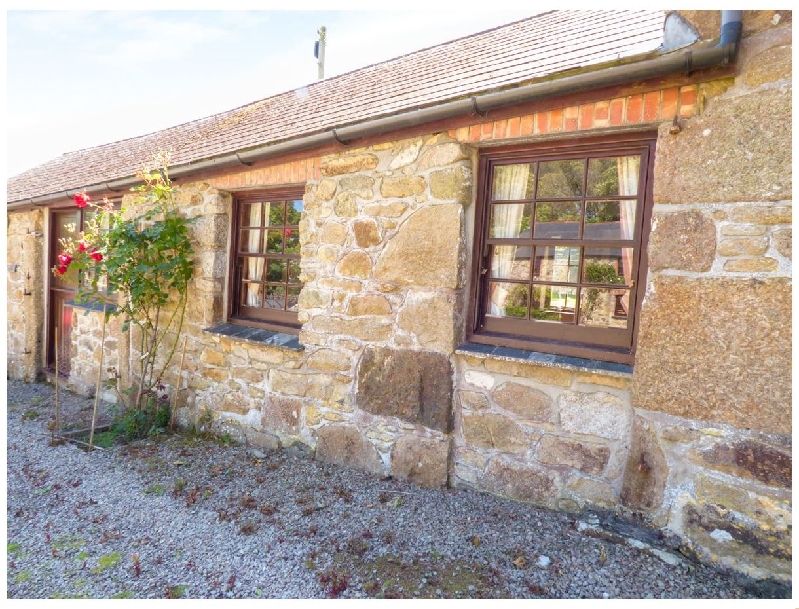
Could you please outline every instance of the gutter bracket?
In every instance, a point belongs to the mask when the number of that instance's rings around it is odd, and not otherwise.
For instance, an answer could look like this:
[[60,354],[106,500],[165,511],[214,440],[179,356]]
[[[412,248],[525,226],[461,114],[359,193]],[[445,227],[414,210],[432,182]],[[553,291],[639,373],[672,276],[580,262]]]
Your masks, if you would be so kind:
[[345,146],[349,145],[349,141],[342,140],[338,135],[336,131],[336,129],[332,129],[331,132],[332,135],[337,142]]
[[121,191],[116,189],[115,189],[110,186],[108,182],[105,182],[105,185],[106,189],[110,191],[116,193]]
[[480,116],[482,117],[486,117],[488,113],[488,111],[481,111],[478,106],[477,103],[477,99],[474,95],[471,99],[474,112]]
[[253,162],[246,162],[241,159],[238,152],[235,153],[235,155],[240,164],[247,166],[252,166],[253,164]]

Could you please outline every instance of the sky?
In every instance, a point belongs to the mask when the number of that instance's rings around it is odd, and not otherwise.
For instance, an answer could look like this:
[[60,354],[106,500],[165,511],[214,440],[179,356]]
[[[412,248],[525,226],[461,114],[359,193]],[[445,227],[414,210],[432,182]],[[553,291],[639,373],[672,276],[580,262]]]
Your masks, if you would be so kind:
[[[465,3],[430,2],[437,10],[256,10],[241,8],[232,0],[226,5],[237,10],[9,10],[5,13],[7,41],[6,90],[7,142],[6,177],[15,175],[69,152],[141,135],[220,112],[317,81],[317,61],[313,52],[319,26],[327,27],[325,78],[530,16],[538,11],[521,3],[491,2],[492,8],[465,9]],[[147,1],[134,6],[147,9]]]

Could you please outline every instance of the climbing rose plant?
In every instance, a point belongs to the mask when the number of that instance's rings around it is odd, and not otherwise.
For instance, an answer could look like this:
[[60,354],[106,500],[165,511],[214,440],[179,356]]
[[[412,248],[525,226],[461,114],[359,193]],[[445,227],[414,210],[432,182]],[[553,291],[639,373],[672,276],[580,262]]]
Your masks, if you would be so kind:
[[113,317],[123,317],[122,331],[127,332],[133,327],[138,328],[140,358],[137,384],[123,392],[132,398],[132,405],[140,410],[155,400],[156,390],[162,388],[162,377],[175,352],[183,325],[187,300],[188,285],[193,275],[193,251],[188,228],[190,220],[181,215],[175,199],[176,192],[170,183],[165,157],[160,156],[152,167],[141,170],[136,176],[144,183],[132,189],[137,194],[131,206],[116,208],[107,199],[95,204],[86,192],[74,195],[75,205],[80,208],[89,207],[93,213],[87,215],[84,231],[79,233],[71,226],[74,235],[61,240],[62,249],[52,270],[57,277],[73,270],[77,272],[78,284],[75,301],[81,304],[88,304],[105,312],[104,322]]

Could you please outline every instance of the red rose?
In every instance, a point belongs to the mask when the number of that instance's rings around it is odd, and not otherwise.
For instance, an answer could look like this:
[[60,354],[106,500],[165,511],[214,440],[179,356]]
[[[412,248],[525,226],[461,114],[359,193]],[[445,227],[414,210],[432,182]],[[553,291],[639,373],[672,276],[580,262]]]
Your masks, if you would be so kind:
[[95,248],[94,250],[93,248],[90,254],[90,257],[96,261],[102,261],[103,257],[101,253]]
[[62,275],[68,271],[67,266],[63,265],[56,267],[56,272],[60,275]]
[[83,208],[87,205],[90,200],[90,196],[85,193],[78,193],[74,195],[74,199],[75,203],[79,208]]
[[87,248],[86,243],[82,241],[78,243],[78,250],[81,252],[85,252]]
[[72,257],[68,254],[66,253],[62,253],[58,255],[58,261],[65,267],[70,264],[71,260],[72,262]]

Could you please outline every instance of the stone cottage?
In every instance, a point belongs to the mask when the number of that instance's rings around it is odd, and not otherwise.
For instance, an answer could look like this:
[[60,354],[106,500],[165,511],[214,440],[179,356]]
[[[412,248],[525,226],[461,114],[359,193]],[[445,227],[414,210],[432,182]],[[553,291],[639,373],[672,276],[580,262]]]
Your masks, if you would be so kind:
[[51,373],[59,353],[62,377],[77,391],[91,393],[102,361],[126,380],[137,348],[114,321],[101,345],[101,315],[74,304],[74,287],[50,273],[66,225],[85,221],[71,198],[77,192],[124,201],[138,168],[157,151],[166,149],[183,211],[193,222],[196,263],[185,327],[187,347],[180,377],[176,361],[167,378],[185,425],[204,416],[243,442],[272,447],[296,445],[323,460],[431,486],[469,487],[563,510],[601,509],[633,515],[682,538],[687,552],[755,577],[791,581],[791,11],[553,11],[328,79],[224,113],[132,139],[67,154],[7,181],[8,377],[29,380]]

